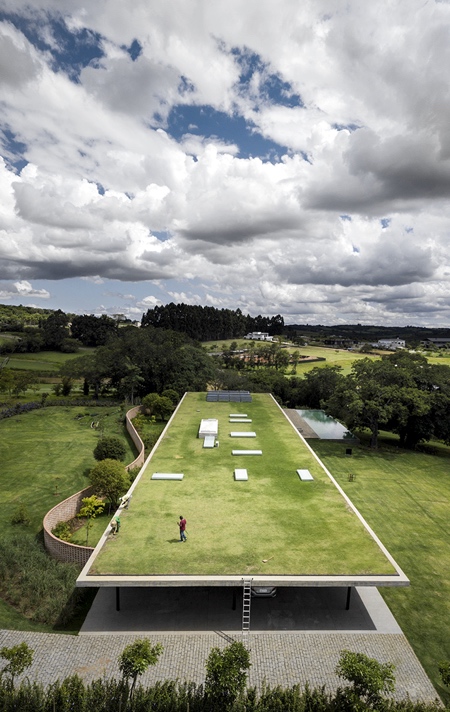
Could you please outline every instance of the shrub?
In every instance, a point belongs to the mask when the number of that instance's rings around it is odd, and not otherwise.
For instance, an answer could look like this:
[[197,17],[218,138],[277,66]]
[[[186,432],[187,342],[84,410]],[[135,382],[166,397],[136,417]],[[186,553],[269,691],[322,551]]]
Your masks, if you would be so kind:
[[352,687],[344,692],[344,696],[352,697],[357,707],[357,699],[364,701],[368,707],[374,708],[381,705],[383,701],[383,693],[393,692],[395,687],[394,665],[387,663],[383,664],[374,659],[369,657],[362,653],[357,653],[347,650],[343,650],[340,655],[340,659],[336,668],[336,674],[351,683]]
[[15,525],[22,524],[26,526],[30,525],[30,519],[29,514],[27,509],[24,505],[20,505],[13,513],[11,520],[11,524]]
[[11,648],[3,647],[0,650],[0,656],[8,661],[7,665],[1,670],[0,675],[6,674],[10,675],[11,682],[13,683],[15,676],[22,674],[26,668],[30,667],[32,663],[34,651],[24,642]]
[[64,521],[60,521],[52,530],[52,534],[58,538],[65,541],[70,541],[72,534],[70,525]]
[[213,647],[208,657],[206,664],[205,694],[211,709],[227,710],[231,708],[239,696],[243,695],[246,683],[247,671],[251,665],[249,652],[241,642],[235,641],[222,650]]
[[126,448],[122,441],[118,437],[112,436],[108,436],[100,439],[95,448],[93,453],[96,460],[101,461],[107,459],[118,460],[120,461],[124,459],[126,452]]
[[163,651],[163,646],[159,643],[152,647],[148,639],[136,639],[134,642],[126,646],[119,658],[119,668],[123,675],[124,680],[127,682],[131,677],[132,683],[130,695],[132,697],[138,676],[143,674],[150,665],[155,665]]
[[126,492],[130,485],[130,481],[129,476],[122,464],[116,460],[108,458],[99,462],[90,472],[89,477],[97,495],[107,497],[112,504],[116,505],[120,496]]

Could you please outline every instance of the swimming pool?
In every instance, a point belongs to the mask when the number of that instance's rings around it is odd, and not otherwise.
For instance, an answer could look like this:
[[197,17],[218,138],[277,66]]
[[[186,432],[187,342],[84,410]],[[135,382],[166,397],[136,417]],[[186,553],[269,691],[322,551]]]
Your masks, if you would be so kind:
[[303,419],[321,439],[340,440],[356,440],[355,436],[343,425],[329,416],[322,410],[308,410],[298,409],[297,412]]

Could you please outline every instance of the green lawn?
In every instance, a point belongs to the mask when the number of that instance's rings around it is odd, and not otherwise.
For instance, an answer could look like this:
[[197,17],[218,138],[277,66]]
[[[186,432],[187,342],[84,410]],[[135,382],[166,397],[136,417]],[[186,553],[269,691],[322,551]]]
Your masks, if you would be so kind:
[[[43,518],[48,510],[62,500],[89,485],[87,473],[95,465],[93,450],[102,431],[107,435],[117,435],[122,437],[127,446],[126,462],[131,462],[136,455],[130,440],[124,435],[123,413],[120,408],[49,407],[0,421],[0,495],[4,508],[2,531],[18,529],[9,522],[13,512],[19,505],[24,505],[29,513],[31,521],[30,530],[37,532],[41,531]],[[90,427],[93,420],[100,423],[99,429],[95,430]]]
[[[429,449],[430,454],[406,451],[398,448],[394,437],[385,436],[378,451],[373,451],[364,445],[353,447],[353,455],[346,458],[344,445],[315,440],[310,443],[410,579],[411,587],[399,589],[379,589],[408,638],[434,685],[444,699],[449,697],[439,682],[438,663],[444,659],[450,659],[450,522],[449,517],[450,495],[450,450],[442,445]],[[349,473],[356,475],[355,481],[348,482]]]
[[64,353],[53,351],[44,351],[36,353],[15,353],[10,355],[6,355],[5,358],[9,357],[7,367],[12,369],[48,372],[58,372],[61,365],[72,359],[88,353],[93,353],[95,349],[83,348],[76,353]]
[[[395,574],[394,568],[347,505],[331,481],[268,394],[253,394],[253,403],[207,403],[204,394],[191,393],[187,395],[163,441],[155,452],[134,493],[132,505],[122,516],[122,529],[119,537],[108,539],[90,573],[142,575],[184,574],[201,575],[246,575],[263,574],[284,575]],[[220,447],[208,450],[197,436],[200,419],[217,416],[219,423]],[[155,472],[184,472],[184,481],[151,481],[151,474]],[[188,544],[179,545],[177,521],[180,513],[188,519]],[[229,413],[243,411],[252,418],[252,424],[229,424]],[[236,457],[231,455],[231,449],[262,449],[263,456]],[[230,438],[231,430],[254,430],[258,437],[250,439]],[[248,468],[248,482],[234,482],[233,472],[235,467]],[[314,477],[314,482],[300,482],[296,468],[309,469]]]

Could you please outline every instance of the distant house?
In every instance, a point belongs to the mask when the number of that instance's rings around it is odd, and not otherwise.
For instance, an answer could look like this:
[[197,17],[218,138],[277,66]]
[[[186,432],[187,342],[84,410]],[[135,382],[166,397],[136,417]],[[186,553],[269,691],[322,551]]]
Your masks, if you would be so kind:
[[421,345],[425,348],[433,349],[444,348],[450,348],[450,338],[429,338],[421,342]]
[[251,332],[244,336],[245,339],[264,341],[273,341],[273,337],[269,336],[268,332],[262,332],[256,331],[258,332]]
[[374,346],[381,349],[392,350],[392,351],[405,348],[406,344],[404,340],[398,338],[394,339],[382,339],[378,340]]

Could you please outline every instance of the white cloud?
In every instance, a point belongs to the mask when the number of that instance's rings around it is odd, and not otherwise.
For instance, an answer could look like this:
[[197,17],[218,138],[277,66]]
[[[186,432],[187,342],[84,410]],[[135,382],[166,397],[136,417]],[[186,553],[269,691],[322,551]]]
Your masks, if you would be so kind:
[[[33,280],[81,277],[97,285],[113,279],[129,283],[158,281],[161,296],[136,297],[133,309],[145,309],[162,299],[219,305],[264,313],[284,313],[291,321],[362,321],[448,321],[449,285],[450,93],[443,68],[450,63],[449,4],[411,0],[406,14],[401,0],[385,0],[369,6],[352,0],[283,1],[276,6],[270,0],[173,2],[135,0],[131,6],[115,0],[82,5],[72,0],[3,0],[4,9],[29,17],[47,50],[38,50],[12,22],[0,22],[0,94],[5,145],[0,171],[0,279],[31,286]],[[171,108],[204,105],[250,122],[247,128],[287,149],[275,162],[246,158],[243,125],[232,135],[213,122],[208,134],[194,112],[179,142],[169,135]],[[48,22],[49,17],[63,18],[72,32],[88,31],[87,41],[94,45],[99,33],[103,56],[84,67],[75,82],[57,62],[65,53],[62,39]],[[291,88],[275,100],[267,87],[274,76]],[[245,86],[238,82],[243,62],[250,73],[256,54],[262,60]],[[13,166],[17,146],[21,142],[27,167]],[[134,62],[125,48],[137,39],[142,51]],[[288,92],[299,94],[304,105],[289,105]],[[390,218],[389,226],[383,229],[380,218]]]

